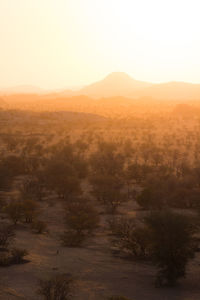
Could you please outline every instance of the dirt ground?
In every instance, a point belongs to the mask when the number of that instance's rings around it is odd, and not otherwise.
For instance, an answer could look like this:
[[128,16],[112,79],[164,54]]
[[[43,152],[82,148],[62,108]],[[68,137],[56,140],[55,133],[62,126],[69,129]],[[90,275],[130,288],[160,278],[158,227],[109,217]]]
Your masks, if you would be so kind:
[[40,235],[32,233],[30,228],[26,225],[17,225],[15,245],[28,250],[29,254],[27,258],[31,262],[21,265],[15,265],[4,268],[0,268],[0,299],[5,300],[15,300],[19,299],[34,300],[41,299],[37,292],[39,279],[47,278],[57,273],[69,273],[73,275],[75,279],[73,293],[73,298],[79,300],[103,300],[112,295],[122,295],[128,297],[132,300],[200,300],[200,255],[198,254],[194,260],[189,265],[186,278],[181,281],[179,286],[173,289],[165,288],[158,289],[154,287],[154,283],[155,269],[150,265],[124,259],[112,253],[108,237],[100,228],[95,236],[86,245],[81,248],[67,248],[60,245],[59,237],[64,229],[63,217],[63,210],[61,204],[57,203],[53,205],[45,203],[42,207],[44,218],[48,225],[49,233]]

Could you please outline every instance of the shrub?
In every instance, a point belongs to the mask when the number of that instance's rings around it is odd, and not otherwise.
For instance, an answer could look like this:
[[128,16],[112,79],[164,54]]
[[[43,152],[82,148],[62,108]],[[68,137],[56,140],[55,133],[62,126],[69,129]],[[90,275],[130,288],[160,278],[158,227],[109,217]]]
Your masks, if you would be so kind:
[[11,259],[13,265],[14,264],[20,264],[24,262],[24,257],[28,255],[28,254],[27,250],[24,249],[14,248],[11,250],[12,260]]
[[193,235],[196,227],[192,219],[184,215],[183,215],[169,211],[163,211],[159,212],[154,212],[146,217],[145,222],[148,227],[151,233],[149,234],[152,246],[152,256],[156,265],[159,269],[157,276],[156,284],[159,286],[165,284],[170,286],[174,286],[179,278],[184,277],[186,272],[186,266],[190,258],[194,257],[194,253],[196,248],[196,240]]
[[[31,178],[24,180],[24,181],[20,188],[21,194],[22,199],[25,199],[26,200],[27,198],[33,200],[40,200],[43,198],[44,194],[44,185],[42,180],[41,179],[41,178]],[[38,177],[39,177],[39,174],[36,173],[36,177],[38,175]]]
[[5,225],[1,225],[0,230],[0,247],[5,248],[7,248],[10,243],[13,239],[15,235],[13,229],[13,227],[11,226]]
[[85,238],[91,235],[97,227],[99,222],[99,216],[95,209],[94,210],[93,206],[83,199],[79,199],[76,201],[74,201],[67,205],[65,221],[67,226],[67,230],[62,237],[61,237],[64,242],[65,240],[65,245],[69,245],[71,242],[73,246],[74,245],[76,244],[77,246],[81,244]]
[[32,223],[38,211],[38,206],[36,202],[32,200],[25,200],[21,203],[22,207],[22,212],[23,216],[25,219],[26,223]]
[[24,217],[26,222],[27,223],[32,223],[32,222],[36,215],[38,211],[38,206],[36,202],[32,200],[28,200],[20,201],[18,200],[16,201],[11,202],[6,206],[5,211],[10,219],[12,220],[15,225],[20,221],[22,221]]
[[118,176],[114,175],[102,174],[92,174],[90,180],[93,190],[92,192],[95,197],[101,203],[105,206],[108,213],[112,213],[112,214],[116,213],[116,212],[119,206],[127,200],[127,195],[122,191],[123,189],[124,183],[122,179]]
[[39,283],[39,289],[38,293],[42,296],[44,300],[69,300],[71,297],[71,291],[72,283],[73,281],[71,276],[66,274],[62,274],[54,276],[50,279],[46,280],[40,280]]
[[23,215],[23,207],[21,201],[14,201],[10,203],[6,206],[5,211],[10,219],[12,220],[15,225],[16,225],[18,221],[22,219]]
[[131,219],[125,218],[121,218],[113,220],[110,223],[110,228],[114,237],[112,241],[115,246],[116,246],[122,251],[135,257],[144,259],[145,258],[149,258],[151,254],[151,248],[149,240],[149,231],[147,227],[143,224],[139,223],[140,224],[136,224],[135,219],[129,218]]
[[0,266],[4,267],[9,266],[13,264],[20,264],[25,262],[24,257],[24,256],[28,255],[28,253],[27,251],[23,249],[14,248],[9,251],[5,252],[1,252],[0,257]]
[[69,197],[77,196],[81,194],[82,193],[81,188],[81,179],[80,179],[77,171],[74,165],[75,159],[71,161],[70,160],[62,159],[62,157],[61,153],[58,153],[59,156],[53,158],[47,161],[47,163],[46,167],[44,171],[44,175],[45,179],[46,187],[56,192],[59,196],[61,198],[67,201],[69,200]]

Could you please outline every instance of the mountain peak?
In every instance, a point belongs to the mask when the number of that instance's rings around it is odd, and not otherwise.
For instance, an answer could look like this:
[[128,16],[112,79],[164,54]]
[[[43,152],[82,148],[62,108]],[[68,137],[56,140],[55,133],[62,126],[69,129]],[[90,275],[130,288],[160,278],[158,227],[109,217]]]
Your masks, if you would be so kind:
[[126,73],[122,72],[113,72],[108,75],[102,80],[94,83],[82,89],[81,92],[83,95],[87,95],[91,97],[112,97],[117,96],[132,97],[136,97],[137,95],[138,90],[139,90],[143,89],[152,85],[152,84],[140,81],[134,79]]
[[104,81],[105,80],[133,80],[133,78],[126,73],[124,72],[113,72],[109,74],[105,77]]

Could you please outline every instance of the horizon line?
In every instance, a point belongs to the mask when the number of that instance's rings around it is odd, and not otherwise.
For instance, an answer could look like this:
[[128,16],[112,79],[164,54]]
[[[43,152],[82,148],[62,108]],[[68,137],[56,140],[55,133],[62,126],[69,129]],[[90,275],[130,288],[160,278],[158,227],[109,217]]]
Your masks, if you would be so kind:
[[[115,71],[109,73],[102,78],[98,80],[93,81],[89,83],[73,85],[60,87],[49,88],[40,86],[40,85],[35,84],[25,83],[7,86],[0,86],[0,91],[6,92],[7,91],[21,88],[23,89],[30,88],[41,90],[41,92],[38,91],[38,94],[42,94],[48,92],[61,92],[67,90],[69,90],[73,92],[78,91],[85,87],[89,86],[93,84],[101,81],[107,78],[109,75],[119,73],[127,75],[131,78],[136,81],[144,82],[155,85],[165,84],[174,83],[179,83],[195,85],[200,85],[200,81],[198,82],[188,81],[182,80],[178,80],[158,81],[151,81],[139,79],[137,79],[129,74],[129,73],[121,71]],[[26,92],[29,93],[31,92]]]

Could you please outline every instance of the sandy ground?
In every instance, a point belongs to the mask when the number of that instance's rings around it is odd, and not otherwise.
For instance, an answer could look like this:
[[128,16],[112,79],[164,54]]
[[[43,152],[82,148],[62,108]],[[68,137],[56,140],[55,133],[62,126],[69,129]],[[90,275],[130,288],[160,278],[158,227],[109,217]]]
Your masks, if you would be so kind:
[[[28,250],[29,254],[28,258],[31,262],[21,265],[16,265],[5,268],[0,268],[0,299],[5,300],[29,299],[34,300],[41,299],[37,292],[38,287],[37,284],[39,279],[43,278],[47,278],[56,273],[70,273],[75,277],[74,299],[81,300],[102,300],[111,295],[123,295],[133,300],[200,300],[200,255],[198,254],[188,267],[187,277],[181,281],[179,286],[174,289],[165,288],[157,289],[154,286],[155,269],[150,265],[124,259],[113,255],[110,248],[109,239],[100,228],[97,234],[83,248],[66,248],[61,246],[59,240],[59,236],[64,228],[63,217],[63,210],[61,205],[58,203],[52,206],[45,203],[43,208],[44,218],[48,224],[49,234],[38,235],[31,232],[30,228],[25,225],[18,225],[15,245]],[[59,254],[55,253],[59,250]]]

